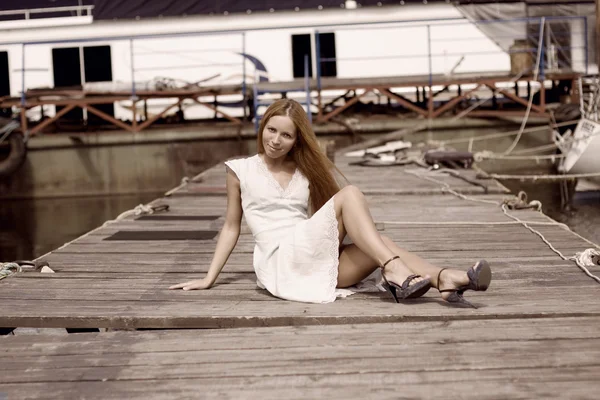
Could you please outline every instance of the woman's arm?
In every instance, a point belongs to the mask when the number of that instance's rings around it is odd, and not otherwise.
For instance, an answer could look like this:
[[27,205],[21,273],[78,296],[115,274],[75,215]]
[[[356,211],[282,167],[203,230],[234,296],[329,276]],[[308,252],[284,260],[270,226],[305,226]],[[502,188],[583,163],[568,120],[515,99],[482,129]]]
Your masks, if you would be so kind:
[[190,281],[169,287],[169,289],[181,289],[185,290],[202,289],[207,289],[212,287],[234,248],[238,240],[241,228],[242,211],[240,187],[240,181],[231,170],[228,169],[226,186],[227,188],[227,208],[225,222],[218,239],[214,255],[206,277],[202,279]]

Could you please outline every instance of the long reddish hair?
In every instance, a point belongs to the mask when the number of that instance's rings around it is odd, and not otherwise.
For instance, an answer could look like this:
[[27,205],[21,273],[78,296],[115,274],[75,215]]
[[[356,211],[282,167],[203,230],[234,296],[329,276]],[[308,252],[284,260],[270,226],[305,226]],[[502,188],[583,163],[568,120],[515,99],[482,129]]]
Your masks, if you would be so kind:
[[310,203],[313,213],[318,211],[325,203],[339,191],[340,187],[334,177],[333,172],[336,171],[345,178],[339,169],[329,160],[321,149],[306,113],[299,103],[290,99],[281,99],[276,101],[267,109],[261,121],[257,136],[257,149],[259,154],[263,154],[265,150],[263,144],[263,132],[269,119],[274,116],[288,116],[293,122],[296,129],[296,142],[289,154],[295,162],[296,166],[309,181]]

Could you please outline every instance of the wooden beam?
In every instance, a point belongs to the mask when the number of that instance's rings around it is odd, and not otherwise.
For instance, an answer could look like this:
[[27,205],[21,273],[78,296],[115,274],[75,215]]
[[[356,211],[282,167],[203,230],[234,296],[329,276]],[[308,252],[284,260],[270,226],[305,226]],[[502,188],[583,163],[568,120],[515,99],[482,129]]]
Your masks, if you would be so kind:
[[368,93],[369,93],[373,90],[369,88],[365,88],[365,92],[359,95],[354,97],[345,103],[343,106],[336,109],[328,114],[324,115],[321,121],[319,122],[325,122],[342,112],[349,107],[359,101],[359,99]]
[[[22,106],[20,114],[21,120],[21,129],[24,135],[27,132],[28,126],[26,114],[27,108]],[[34,133],[33,131],[30,133]]]
[[434,108],[433,99],[434,101],[433,95],[432,86],[429,86],[428,101],[428,118],[433,118],[433,114]]
[[411,102],[397,95],[390,90],[386,88],[382,89],[378,89],[382,92],[388,96],[393,98],[400,104],[404,107],[418,113],[419,114],[425,116],[427,116],[427,111],[415,105]]
[[33,134],[37,133],[49,125],[57,120],[65,114],[70,111],[76,107],[76,105],[68,105],[55,114],[53,117],[46,120],[31,129],[30,133]]
[[210,104],[204,103],[199,101],[198,99],[194,98],[193,101],[199,105],[206,107],[222,115],[227,119],[236,124],[240,124],[241,126],[242,122],[239,119],[229,115],[221,111],[216,107]]
[[154,116],[138,126],[138,132],[144,129],[153,123],[157,120],[162,117],[170,110],[175,107],[180,105],[183,99],[179,99],[178,102],[175,103],[171,105],[164,109],[161,113]]
[[[503,89],[497,88],[495,84],[496,83],[485,83],[489,88],[500,93],[516,102],[521,104],[527,107],[529,103],[525,100]],[[545,113],[544,109],[536,105],[532,104],[531,108],[537,112],[540,113]]]
[[439,107],[434,112],[431,117],[435,118],[440,115],[444,112],[451,108],[463,99],[469,95],[473,92],[477,90],[481,87],[481,84],[469,91],[453,98],[445,104]]
[[133,100],[132,103],[132,127],[134,131],[137,131],[137,103],[138,101],[137,100]]
[[90,112],[105,120],[114,124],[115,125],[131,132],[135,132],[134,128],[131,126],[101,111],[90,105],[79,104],[80,107],[85,107]]

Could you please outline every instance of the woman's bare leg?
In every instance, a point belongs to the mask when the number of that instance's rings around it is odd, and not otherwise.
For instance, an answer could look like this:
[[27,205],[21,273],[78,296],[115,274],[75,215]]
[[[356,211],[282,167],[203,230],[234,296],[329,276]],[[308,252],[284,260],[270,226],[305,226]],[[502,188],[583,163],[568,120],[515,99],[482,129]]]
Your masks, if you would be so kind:
[[[429,275],[431,278],[431,285],[436,288],[449,289],[456,288],[469,283],[467,272],[455,269],[445,269],[440,276],[441,268],[437,267],[415,254],[402,249],[395,244],[389,237],[382,235],[382,239],[388,248],[401,257],[407,264],[408,268],[416,274],[423,276]],[[450,297],[450,293],[442,293],[442,298]]]
[[[387,236],[380,235],[383,242],[394,254],[399,256],[406,262],[409,269],[414,273],[423,276],[430,276],[432,286],[438,288],[449,289],[468,284],[468,277],[465,271],[453,269],[447,269],[440,275],[441,268],[435,266],[415,254],[400,248]],[[351,286],[358,283],[365,278],[377,268],[376,262],[368,255],[355,245],[350,245],[344,247],[340,253],[340,263],[338,277],[338,287],[342,288]],[[442,293],[443,298],[449,297],[450,293]],[[439,276],[441,282],[437,281]]]
[[[342,239],[347,233],[357,247],[372,260],[371,266],[361,260],[353,260],[352,254],[357,252],[353,250],[344,256],[342,251],[339,270],[342,280],[338,279],[338,285],[347,283],[361,276],[355,283],[367,276],[377,268],[396,255],[383,241],[375,226],[365,198],[361,191],[354,186],[346,186],[334,196],[334,202],[339,232]],[[388,263],[384,271],[387,279],[400,285],[407,277],[413,273],[407,266],[405,260],[401,258]],[[411,281],[412,285],[424,278],[418,278]],[[428,278],[430,276],[422,275],[422,277]],[[355,265],[351,265],[348,260]]]

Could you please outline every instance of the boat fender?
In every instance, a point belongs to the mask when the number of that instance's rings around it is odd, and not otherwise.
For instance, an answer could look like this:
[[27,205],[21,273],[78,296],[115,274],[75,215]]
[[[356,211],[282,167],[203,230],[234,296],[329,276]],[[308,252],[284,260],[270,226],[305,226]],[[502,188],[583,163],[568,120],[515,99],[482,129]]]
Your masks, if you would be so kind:
[[15,132],[11,132],[5,140],[10,146],[10,152],[6,158],[0,161],[0,178],[4,178],[10,176],[19,169],[25,160],[27,151],[23,136],[21,133]]

